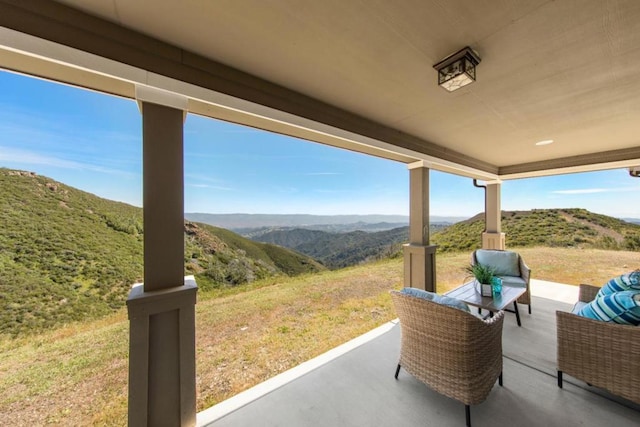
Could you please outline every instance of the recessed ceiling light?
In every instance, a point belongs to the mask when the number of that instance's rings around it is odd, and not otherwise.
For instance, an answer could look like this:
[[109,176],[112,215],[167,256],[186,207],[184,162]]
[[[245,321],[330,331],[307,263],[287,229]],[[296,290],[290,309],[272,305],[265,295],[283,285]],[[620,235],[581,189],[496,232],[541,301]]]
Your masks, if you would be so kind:
[[535,145],[538,146],[548,145],[554,142],[554,140],[548,139],[549,140],[544,140],[536,142]]

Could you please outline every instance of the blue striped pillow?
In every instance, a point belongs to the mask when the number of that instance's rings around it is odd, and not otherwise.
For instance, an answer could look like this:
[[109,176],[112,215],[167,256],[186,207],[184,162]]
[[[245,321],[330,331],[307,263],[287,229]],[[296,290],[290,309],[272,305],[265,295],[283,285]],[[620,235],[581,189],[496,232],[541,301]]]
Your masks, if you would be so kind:
[[576,313],[579,315],[591,319],[627,325],[640,325],[640,291],[622,291],[600,297],[596,297],[593,301],[587,304]]
[[640,270],[635,270],[635,271],[616,277],[610,280],[598,291],[597,297],[609,295],[615,292],[626,291],[633,290],[640,291]]

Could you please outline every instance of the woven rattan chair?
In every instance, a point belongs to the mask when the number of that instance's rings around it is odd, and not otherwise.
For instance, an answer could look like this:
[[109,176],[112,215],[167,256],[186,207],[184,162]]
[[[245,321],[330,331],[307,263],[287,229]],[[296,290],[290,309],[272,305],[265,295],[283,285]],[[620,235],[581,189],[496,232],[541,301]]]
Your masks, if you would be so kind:
[[515,276],[505,275],[497,274],[503,281],[503,286],[520,286],[526,288],[526,292],[517,299],[517,303],[528,305],[528,313],[532,314],[531,303],[530,281],[531,269],[526,264],[520,254],[510,251],[504,251],[479,249],[473,252],[471,258],[471,264],[477,263],[477,252],[479,251],[492,252],[497,254],[501,253],[506,254],[513,254],[517,255],[519,275]]
[[401,326],[401,346],[399,362],[395,374],[396,380],[401,367],[416,378],[437,392],[461,402],[465,405],[466,423],[470,426],[470,405],[478,404],[484,401],[498,379],[502,386],[502,329],[504,314],[501,310],[491,318],[483,320],[467,312],[395,291],[390,292]]
[[[590,319],[567,312],[556,311],[557,328],[558,386],[562,388],[564,373],[636,403],[640,404],[640,326],[623,325]],[[579,290],[579,301],[587,303],[593,300],[599,288],[582,284]]]

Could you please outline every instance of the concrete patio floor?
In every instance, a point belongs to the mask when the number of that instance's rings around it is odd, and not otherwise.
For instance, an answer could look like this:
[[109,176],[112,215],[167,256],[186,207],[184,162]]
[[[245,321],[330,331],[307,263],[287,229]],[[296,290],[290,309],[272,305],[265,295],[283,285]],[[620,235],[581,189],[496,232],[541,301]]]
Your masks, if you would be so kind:
[[[222,427],[227,426],[354,426],[464,426],[465,420],[463,404],[438,394],[402,370],[398,380],[393,379],[399,353],[400,327],[395,320],[377,329],[198,414],[198,426]],[[517,327],[514,315],[507,312],[503,329],[504,387],[495,386],[486,401],[471,408],[472,423],[475,427],[492,425],[519,426],[596,426],[609,425],[619,427],[640,425],[640,407],[570,377],[566,377],[564,388],[558,389],[555,375],[556,347],[555,310],[571,310],[570,301],[577,300],[577,288],[548,282],[534,281],[532,285],[533,302],[531,315],[526,314],[526,308],[521,310],[522,327]]]

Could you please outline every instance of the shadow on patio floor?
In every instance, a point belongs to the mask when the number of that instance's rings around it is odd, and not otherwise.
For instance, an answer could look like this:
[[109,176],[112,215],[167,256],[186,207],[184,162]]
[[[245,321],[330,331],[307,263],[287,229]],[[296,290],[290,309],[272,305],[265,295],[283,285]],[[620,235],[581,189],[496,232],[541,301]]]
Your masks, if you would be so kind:
[[[345,346],[343,352],[336,348],[338,356],[325,355],[268,382],[198,414],[198,425],[215,427],[232,426],[294,426],[298,427],[325,426],[355,427],[368,426],[464,426],[464,405],[433,391],[402,370],[397,381],[393,376],[399,354],[400,328],[393,322]],[[562,390],[556,384],[556,343],[555,310],[570,310],[570,304],[534,296],[531,316],[522,311],[522,327],[518,327],[513,314],[507,313],[503,329],[504,387],[496,385],[486,401],[471,408],[473,426],[505,425],[524,426],[593,426],[610,425],[618,427],[637,426],[640,422],[640,408],[569,377]]]

